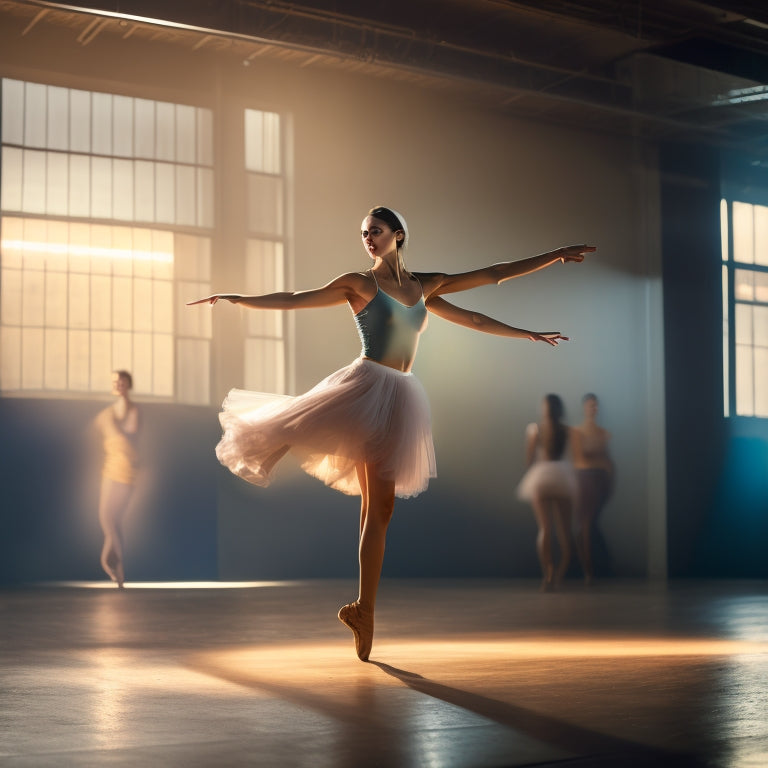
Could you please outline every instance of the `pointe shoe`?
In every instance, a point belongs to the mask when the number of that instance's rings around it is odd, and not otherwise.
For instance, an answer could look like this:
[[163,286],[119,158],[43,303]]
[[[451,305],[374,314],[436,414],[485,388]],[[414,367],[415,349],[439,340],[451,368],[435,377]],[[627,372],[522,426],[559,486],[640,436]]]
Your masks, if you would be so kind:
[[353,631],[356,652],[360,660],[367,661],[369,657],[372,646],[374,623],[373,611],[363,609],[357,601],[342,607],[338,613],[338,619]]

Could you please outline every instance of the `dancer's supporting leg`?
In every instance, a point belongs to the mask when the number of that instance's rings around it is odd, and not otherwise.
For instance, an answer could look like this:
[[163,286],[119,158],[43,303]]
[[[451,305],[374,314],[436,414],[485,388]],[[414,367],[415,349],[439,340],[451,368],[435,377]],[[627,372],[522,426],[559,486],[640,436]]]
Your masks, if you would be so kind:
[[538,528],[536,543],[537,552],[542,572],[542,578],[541,591],[550,591],[554,585],[554,574],[551,548],[552,544],[552,525],[549,508],[550,500],[540,493],[535,491],[532,501],[532,505]]
[[104,542],[101,554],[101,566],[110,578],[117,583],[118,587],[122,588],[124,583],[123,551],[122,540],[122,518],[124,511],[128,504],[133,487],[129,484],[120,483],[107,478],[102,478],[99,506],[99,519],[104,535]]
[[339,619],[353,630],[357,655],[362,660],[367,660],[372,647],[375,603],[383,562],[387,529],[393,512],[395,495],[393,481],[382,479],[374,465],[361,465],[358,469],[358,477],[361,488],[361,507],[359,553],[359,596],[357,602],[344,606],[339,612]]
[[558,587],[565,577],[571,561],[572,548],[571,537],[571,526],[572,508],[571,501],[566,498],[560,498],[554,501],[555,529],[560,551],[560,561],[555,574],[555,583]]

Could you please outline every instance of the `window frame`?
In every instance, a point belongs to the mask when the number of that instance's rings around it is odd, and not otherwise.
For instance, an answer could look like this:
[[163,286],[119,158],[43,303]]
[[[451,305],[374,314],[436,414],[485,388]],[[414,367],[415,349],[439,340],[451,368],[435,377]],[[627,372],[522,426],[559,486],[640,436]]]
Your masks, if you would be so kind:
[[[738,379],[736,314],[738,306],[768,306],[768,302],[755,300],[738,299],[736,295],[736,274],[738,270],[768,276],[768,265],[737,261],[734,252],[734,203],[740,203],[768,208],[768,193],[761,193],[757,190],[731,189],[725,188],[721,197],[721,268],[723,335],[723,414],[725,419],[768,420],[768,413],[755,413],[756,385],[758,377],[753,357],[752,380],[752,413],[739,413],[738,408]],[[753,351],[756,346],[753,332],[750,346]]]

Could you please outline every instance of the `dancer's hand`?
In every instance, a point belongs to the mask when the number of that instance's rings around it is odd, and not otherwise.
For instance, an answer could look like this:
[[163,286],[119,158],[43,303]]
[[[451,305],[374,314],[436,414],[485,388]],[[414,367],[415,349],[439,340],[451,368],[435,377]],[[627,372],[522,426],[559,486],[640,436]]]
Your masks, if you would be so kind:
[[226,300],[235,303],[243,297],[241,295],[233,294],[214,294],[210,296],[193,301],[187,302],[188,306],[207,303],[213,305],[220,300]]
[[558,249],[559,257],[562,263],[571,262],[569,261],[578,262],[583,261],[585,254],[596,251],[596,247],[584,245],[571,245]]
[[529,339],[533,341],[541,341],[556,347],[560,341],[568,341],[569,337],[564,336],[559,332],[544,332],[538,333],[534,332],[530,332]]

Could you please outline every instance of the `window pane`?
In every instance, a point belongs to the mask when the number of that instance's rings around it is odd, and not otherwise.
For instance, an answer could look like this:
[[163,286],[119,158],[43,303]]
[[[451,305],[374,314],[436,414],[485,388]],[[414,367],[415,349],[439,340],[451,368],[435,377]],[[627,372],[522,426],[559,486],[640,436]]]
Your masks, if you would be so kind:
[[110,330],[112,326],[111,321],[111,290],[112,282],[110,277],[106,276],[91,275],[91,310],[90,327],[95,330]]
[[48,149],[67,150],[69,147],[69,90],[61,87],[48,86],[47,91],[47,145]]
[[112,271],[112,261],[111,257],[112,241],[111,237],[112,231],[110,227],[101,225],[91,225],[90,230],[90,251],[92,255],[91,262],[91,274],[97,274],[110,275]]
[[134,388],[137,393],[145,392],[152,392],[152,341],[151,334],[147,333],[137,333],[132,336],[133,348],[133,362],[131,371],[133,375],[134,383]]
[[280,235],[283,230],[282,179],[278,177],[263,176],[249,173],[247,181],[247,222],[250,232]]
[[25,83],[24,141],[25,146],[44,148],[46,144],[46,127],[47,97],[46,86],[35,83]]
[[133,324],[135,329],[143,331],[151,331],[153,323],[152,314],[152,282],[148,279],[134,279],[134,301]]
[[174,240],[175,245],[174,250],[175,274],[178,279],[187,280],[199,280],[206,281],[210,279],[210,239],[184,234],[176,234]]
[[135,221],[155,222],[155,163],[138,161],[135,164]]
[[90,309],[90,281],[87,275],[71,274],[69,280],[69,298],[68,302],[69,316],[69,327],[73,329],[86,329],[89,327]]
[[768,207],[756,205],[754,208],[755,230],[755,263],[759,265],[768,266]]
[[167,231],[153,230],[151,241],[152,257],[149,263],[151,267],[151,275],[157,279],[172,280],[174,273],[174,237],[173,233]]
[[96,154],[107,155],[112,154],[112,94],[92,92],[92,142],[91,151]]
[[753,348],[749,346],[740,345],[736,344],[736,411],[738,415],[744,415],[749,416],[753,415],[754,411],[753,368]]
[[185,225],[194,226],[196,223],[196,190],[195,186],[196,176],[196,171],[194,167],[190,166],[176,166],[176,191],[177,191],[175,223]]
[[[753,311],[754,346],[756,346],[768,348],[768,306],[754,306]],[[768,370],[765,371],[766,378],[768,378]]]
[[175,160],[175,110],[173,104],[161,102],[156,102],[156,122],[155,137],[156,141],[155,152],[156,159],[171,161]]
[[739,262],[748,263],[754,263],[754,236],[753,205],[734,201],[733,206],[733,237],[734,259]]
[[24,150],[23,155],[22,210],[31,213],[44,213],[46,198],[46,154],[40,151]]
[[68,341],[68,375],[69,389],[80,391],[89,391],[89,385],[90,333],[85,330],[70,330]]
[[750,270],[742,270],[736,269],[734,276],[734,296],[737,301],[750,301],[754,300],[754,272]]
[[754,275],[754,285],[755,295],[754,297],[756,301],[768,304],[768,273],[760,272],[756,272]]
[[63,329],[67,327],[67,277],[66,273],[47,272],[45,283],[45,325],[50,328],[52,327]]
[[153,334],[153,391],[156,395],[169,397],[173,396],[173,370],[175,359],[173,347],[173,337],[169,334]]
[[7,216],[0,219],[0,225],[2,233],[2,247],[1,262],[4,267],[8,267],[21,268],[23,263],[23,253],[22,248],[24,237],[24,219]]
[[142,99],[136,99],[134,105],[135,147],[135,156],[140,158],[153,159],[155,156],[155,102]]
[[46,389],[63,390],[67,389],[67,337],[68,333],[66,329],[56,329],[46,328],[45,333],[44,354],[44,385]]
[[17,326],[22,324],[22,270],[3,268],[0,274],[0,317],[3,326],[12,325]]
[[68,198],[69,212],[70,216],[85,217],[90,216],[91,178],[90,157],[81,155],[69,155],[69,187]]
[[760,417],[768,417],[768,348],[755,348],[754,353],[755,377],[755,400],[754,415]]
[[2,139],[3,143],[22,145],[24,141],[24,83],[18,80],[2,79]]
[[22,280],[22,321],[25,326],[36,327],[42,326],[44,321],[44,304],[45,292],[43,271],[24,270]]
[[173,295],[172,284],[168,281],[161,281],[157,280],[153,282],[153,320],[152,327],[154,331],[171,334],[173,331]]
[[146,229],[133,229],[133,240],[134,260],[132,265],[134,277],[151,277],[152,273],[152,266],[151,259],[154,248],[153,241],[153,231]]
[[128,331],[132,330],[133,324],[133,280],[128,277],[116,277],[113,281],[113,286],[114,292],[112,306],[112,326],[115,330],[124,331]]
[[70,99],[70,110],[69,139],[71,151],[87,153],[91,151],[91,96],[90,92],[72,89],[69,93]]
[[91,248],[91,225],[85,223],[71,222],[69,226],[69,265],[70,273],[86,274],[90,272],[91,268],[91,260],[90,256]]
[[111,386],[110,377],[112,370],[123,366],[112,366],[112,333],[108,331],[93,331],[90,336],[90,387],[92,391],[110,392]]
[[113,218],[128,221],[134,220],[134,173],[133,162],[128,160],[113,160]]
[[47,180],[46,213],[54,215],[67,215],[69,207],[69,156],[62,153],[47,153]]
[[176,162],[195,164],[196,152],[195,127],[196,129],[195,111],[194,107],[176,104]]
[[[122,369],[131,371],[135,380],[136,376],[134,346],[134,338],[133,334],[125,332],[115,332],[111,334],[112,346],[112,361],[109,367],[109,371],[113,370]],[[145,392],[150,391],[145,388]]]
[[197,226],[209,228],[214,226],[214,175],[212,170],[200,168],[197,171]]
[[116,95],[113,98],[113,154],[118,156],[127,157],[133,156],[133,98]]
[[111,227],[111,238],[112,248],[116,257],[112,259],[112,267],[111,271],[113,275],[133,276],[133,256],[134,258],[132,230],[128,227]]
[[91,188],[92,192],[91,203],[91,215],[95,218],[112,218],[112,190],[113,186],[112,175],[112,160],[108,158],[95,157],[91,158]]
[[753,342],[752,317],[752,305],[736,304],[735,309],[735,335],[737,344],[751,345]]
[[21,389],[21,328],[3,327],[0,331],[0,389],[7,390]]
[[175,223],[175,177],[174,166],[166,163],[158,163],[155,167],[156,178],[155,181],[156,221],[169,224]]
[[196,109],[197,121],[197,162],[204,165],[213,166],[213,118],[212,111],[208,109]]
[[279,114],[247,109],[245,113],[245,136],[246,170],[274,174],[280,174]]
[[0,184],[0,197],[3,209],[9,211],[22,211],[23,151],[15,148],[3,147],[2,152],[2,174]]
[[46,238],[47,245],[50,250],[46,258],[46,267],[50,275],[53,272],[65,273],[68,271],[69,227],[66,221],[47,220],[47,233]]
[[44,331],[40,328],[22,328],[22,387],[28,389],[42,389],[44,378]]

